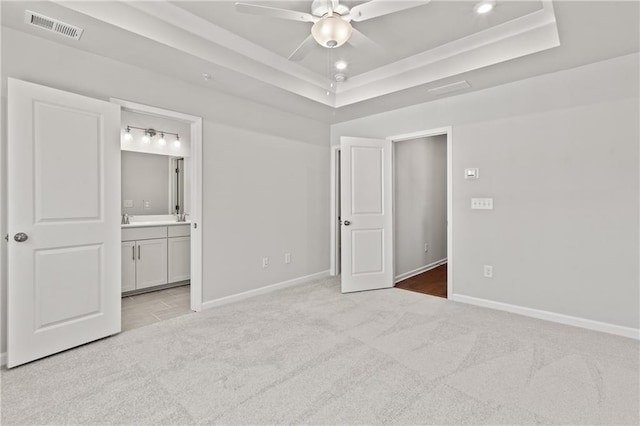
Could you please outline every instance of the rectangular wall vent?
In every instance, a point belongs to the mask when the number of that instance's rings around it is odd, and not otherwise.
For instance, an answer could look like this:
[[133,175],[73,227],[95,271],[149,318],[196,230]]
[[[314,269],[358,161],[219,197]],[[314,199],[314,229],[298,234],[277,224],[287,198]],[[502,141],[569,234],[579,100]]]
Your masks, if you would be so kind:
[[429,89],[428,88],[428,92],[436,95],[440,95],[449,93],[462,90],[471,87],[465,79],[461,81]]
[[25,12],[25,22],[30,25],[36,26],[43,29],[74,39],[79,40],[84,30],[80,28],[40,14],[27,10]]

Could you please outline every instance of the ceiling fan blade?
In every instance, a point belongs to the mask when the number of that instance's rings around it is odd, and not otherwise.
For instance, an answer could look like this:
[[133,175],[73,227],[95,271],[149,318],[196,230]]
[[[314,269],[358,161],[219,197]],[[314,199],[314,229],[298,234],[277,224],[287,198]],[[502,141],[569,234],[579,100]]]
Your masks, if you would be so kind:
[[430,0],[422,0],[400,1],[396,0],[392,1],[388,0],[371,0],[367,2],[353,7],[345,18],[347,20],[359,22],[375,18],[381,16],[424,5],[430,2]]
[[364,34],[355,28],[352,28],[352,33],[348,43],[354,47],[354,48],[366,50],[373,52],[378,51],[382,51],[383,48]]
[[288,58],[288,60],[293,61],[298,61],[303,59],[314,47],[318,45],[312,35],[309,35],[296,49]]
[[314,23],[320,19],[308,13],[297,11],[270,7],[246,3],[236,2],[235,5],[238,12],[272,17],[281,19]]

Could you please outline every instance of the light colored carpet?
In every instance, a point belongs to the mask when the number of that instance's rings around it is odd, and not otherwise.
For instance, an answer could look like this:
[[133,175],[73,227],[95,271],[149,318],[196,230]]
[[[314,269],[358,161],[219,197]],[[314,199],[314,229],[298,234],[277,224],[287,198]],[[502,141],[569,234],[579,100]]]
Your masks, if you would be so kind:
[[337,279],[328,279],[275,292],[197,314],[183,316],[140,328],[2,373],[2,424],[209,424],[280,424],[284,423],[365,424],[639,424],[639,346],[637,341],[461,304],[444,299],[396,289],[341,295]]

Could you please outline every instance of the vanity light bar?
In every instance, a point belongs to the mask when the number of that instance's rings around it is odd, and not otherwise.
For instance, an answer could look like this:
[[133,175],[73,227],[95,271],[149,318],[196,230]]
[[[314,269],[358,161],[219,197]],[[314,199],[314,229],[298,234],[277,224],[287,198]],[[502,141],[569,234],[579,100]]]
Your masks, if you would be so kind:
[[128,125],[126,127],[125,140],[131,140],[131,129],[141,130],[144,131],[143,142],[150,143],[151,138],[155,137],[157,134],[161,134],[161,140],[159,141],[163,146],[166,142],[162,143],[164,140],[164,135],[167,134],[176,136],[176,140],[178,143],[174,145],[179,146],[180,142],[179,134],[162,130],[155,129],[151,128],[146,128]]

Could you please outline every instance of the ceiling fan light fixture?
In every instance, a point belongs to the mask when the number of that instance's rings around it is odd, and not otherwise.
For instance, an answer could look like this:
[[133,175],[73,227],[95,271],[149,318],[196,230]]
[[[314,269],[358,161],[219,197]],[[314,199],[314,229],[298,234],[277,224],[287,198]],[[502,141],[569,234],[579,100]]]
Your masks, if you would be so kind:
[[348,65],[346,61],[342,60],[340,60],[335,63],[335,68],[340,71],[342,71],[346,69]]
[[313,37],[321,46],[328,48],[336,48],[341,46],[349,40],[352,32],[352,27],[350,23],[335,15],[329,14],[314,24],[311,30]]

